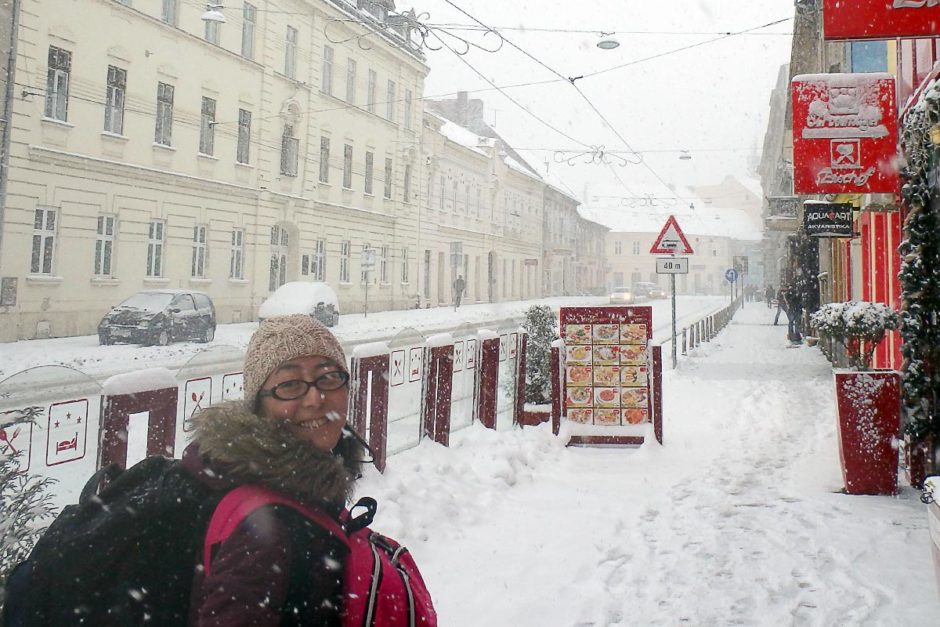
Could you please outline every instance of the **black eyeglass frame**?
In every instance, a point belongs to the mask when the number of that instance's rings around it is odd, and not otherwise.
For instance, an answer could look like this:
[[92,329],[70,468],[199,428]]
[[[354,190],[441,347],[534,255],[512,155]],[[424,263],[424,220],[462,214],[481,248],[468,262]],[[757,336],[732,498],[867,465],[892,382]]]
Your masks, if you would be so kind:
[[[342,370],[327,372],[310,381],[302,379],[293,379],[286,381],[280,383],[267,390],[260,391],[257,397],[271,397],[283,401],[290,401],[299,399],[305,396],[309,391],[312,386],[322,392],[328,392],[337,390],[342,388],[348,384],[350,377],[348,373]],[[278,395],[278,388],[283,386],[296,384],[301,382],[306,386],[302,393],[291,397],[286,397]],[[322,387],[322,382],[333,380],[338,374],[341,382],[334,387]]]

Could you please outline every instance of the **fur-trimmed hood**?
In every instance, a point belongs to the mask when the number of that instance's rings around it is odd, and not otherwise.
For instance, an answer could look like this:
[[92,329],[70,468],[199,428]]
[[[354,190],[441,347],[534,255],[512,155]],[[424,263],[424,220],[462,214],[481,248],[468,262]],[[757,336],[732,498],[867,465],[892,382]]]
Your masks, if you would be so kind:
[[312,503],[324,503],[341,508],[352,495],[355,480],[359,477],[363,448],[352,438],[344,435],[332,453],[327,453],[297,439],[277,421],[252,413],[243,401],[230,401],[201,410],[194,418],[193,443],[183,458],[198,456],[198,460],[191,460],[202,480],[217,487],[227,487],[247,483],[259,483],[276,490]]

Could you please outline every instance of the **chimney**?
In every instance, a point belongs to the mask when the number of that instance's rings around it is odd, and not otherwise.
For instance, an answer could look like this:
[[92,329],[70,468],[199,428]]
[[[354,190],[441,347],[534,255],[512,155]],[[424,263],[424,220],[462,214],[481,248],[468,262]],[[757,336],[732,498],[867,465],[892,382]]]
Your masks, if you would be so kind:
[[456,109],[455,114],[456,112],[457,123],[461,126],[467,127],[468,117],[468,95],[466,91],[459,91],[457,94]]

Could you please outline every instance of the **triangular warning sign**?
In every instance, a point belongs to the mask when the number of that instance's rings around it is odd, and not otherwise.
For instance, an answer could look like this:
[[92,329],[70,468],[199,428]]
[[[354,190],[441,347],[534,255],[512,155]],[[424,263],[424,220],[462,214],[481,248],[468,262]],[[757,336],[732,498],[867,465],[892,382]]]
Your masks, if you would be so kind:
[[650,249],[650,253],[655,254],[678,254],[689,255],[693,254],[693,250],[673,215],[670,215],[659,235]]

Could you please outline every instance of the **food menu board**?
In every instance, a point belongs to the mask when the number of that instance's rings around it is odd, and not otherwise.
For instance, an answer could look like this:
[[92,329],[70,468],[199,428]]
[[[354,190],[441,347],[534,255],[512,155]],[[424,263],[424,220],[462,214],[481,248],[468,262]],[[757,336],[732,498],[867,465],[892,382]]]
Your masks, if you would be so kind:
[[652,336],[652,315],[650,307],[595,307],[591,308],[561,308],[561,332],[564,343],[565,413],[569,422],[586,425],[609,426],[639,425],[650,421],[650,359],[649,342]]

